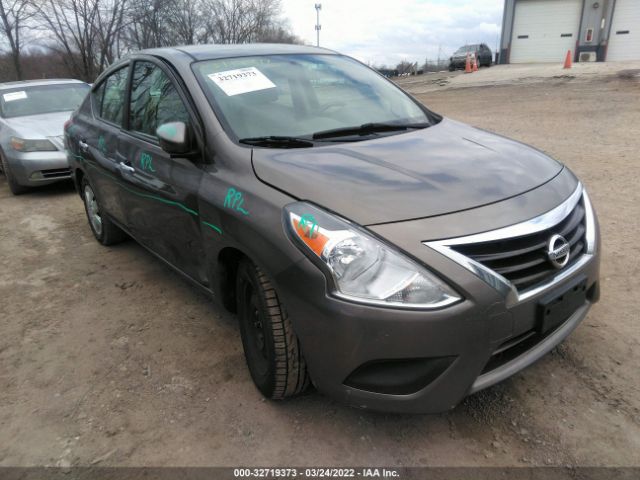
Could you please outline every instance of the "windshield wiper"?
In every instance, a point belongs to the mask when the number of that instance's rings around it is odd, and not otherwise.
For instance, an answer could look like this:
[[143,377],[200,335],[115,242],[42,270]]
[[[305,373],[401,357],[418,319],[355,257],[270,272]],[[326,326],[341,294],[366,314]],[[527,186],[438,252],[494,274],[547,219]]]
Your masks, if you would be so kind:
[[359,136],[368,135],[374,133],[383,132],[402,131],[412,129],[422,129],[431,125],[428,123],[412,123],[406,124],[384,123],[366,123],[359,126],[354,126],[328,130],[317,132],[312,135],[312,140],[325,139],[339,137],[359,135]]
[[259,137],[253,137],[240,139],[239,142],[245,144],[257,146],[280,148],[306,148],[313,147],[314,143],[309,140],[287,136],[263,136]]

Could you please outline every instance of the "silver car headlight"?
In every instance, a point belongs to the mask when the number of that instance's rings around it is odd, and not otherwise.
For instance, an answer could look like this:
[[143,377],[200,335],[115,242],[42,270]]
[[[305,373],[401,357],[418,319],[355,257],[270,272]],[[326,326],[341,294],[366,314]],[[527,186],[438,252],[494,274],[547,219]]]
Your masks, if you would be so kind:
[[57,149],[53,143],[47,139],[25,139],[17,137],[10,137],[11,145],[14,150],[22,152],[50,151],[57,151]]
[[285,224],[289,234],[305,253],[313,259],[330,277],[335,296],[360,303],[383,306],[423,309],[433,309],[445,307],[461,300],[460,296],[449,286],[427,269],[394,249],[356,225],[304,202],[298,202],[285,207]]

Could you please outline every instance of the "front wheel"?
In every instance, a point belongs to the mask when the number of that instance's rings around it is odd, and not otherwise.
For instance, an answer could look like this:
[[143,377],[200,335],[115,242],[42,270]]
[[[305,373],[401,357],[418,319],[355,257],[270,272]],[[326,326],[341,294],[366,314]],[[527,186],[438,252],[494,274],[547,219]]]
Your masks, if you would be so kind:
[[294,332],[286,311],[281,303],[275,290],[266,276],[258,267],[248,260],[243,260],[238,268],[236,288],[238,317],[246,361],[252,378],[256,386],[265,397],[273,399],[282,399],[302,393],[309,386],[309,378],[305,362],[297,336]]
[[19,184],[13,176],[11,171],[10,171],[9,167],[2,154],[0,154],[0,161],[2,168],[2,170],[6,178],[9,188],[13,195],[20,195],[28,191],[29,188]]

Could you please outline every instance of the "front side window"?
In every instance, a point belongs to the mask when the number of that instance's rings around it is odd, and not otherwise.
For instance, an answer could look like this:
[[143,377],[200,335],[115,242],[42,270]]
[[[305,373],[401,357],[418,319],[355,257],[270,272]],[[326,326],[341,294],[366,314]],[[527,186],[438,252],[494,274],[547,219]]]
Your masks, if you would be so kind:
[[426,112],[401,90],[375,72],[352,59],[338,55],[318,55],[295,54],[291,55],[272,55],[219,59],[195,63],[193,69],[210,100],[224,119],[234,135],[239,139],[273,136],[313,138],[316,133],[371,124],[422,124],[432,122]]
[[175,87],[167,75],[157,66],[149,62],[140,61],[135,63],[133,74],[130,104],[130,117],[129,130],[156,137],[156,129],[161,125],[166,123],[177,122],[189,123],[189,116],[186,108]]
[[97,99],[99,103],[99,115],[103,120],[122,126],[128,68],[124,67],[110,75],[101,85],[97,91]]
[[4,118],[8,118],[55,113],[75,110],[83,100],[90,89],[89,85],[82,83],[72,83],[68,84],[59,84],[18,87],[14,89],[0,91],[0,112]]

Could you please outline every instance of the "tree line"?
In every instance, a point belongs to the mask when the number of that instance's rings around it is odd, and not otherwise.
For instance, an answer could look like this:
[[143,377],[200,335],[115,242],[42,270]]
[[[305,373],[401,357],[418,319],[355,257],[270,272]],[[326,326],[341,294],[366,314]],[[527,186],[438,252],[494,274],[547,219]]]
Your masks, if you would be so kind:
[[224,44],[257,42],[302,43],[300,39],[291,33],[286,22],[281,19],[280,0],[0,0],[0,44],[5,53],[0,56],[0,81],[15,79],[52,77],[66,71],[68,75],[91,83],[110,64],[129,51],[167,46],[212,43]]

